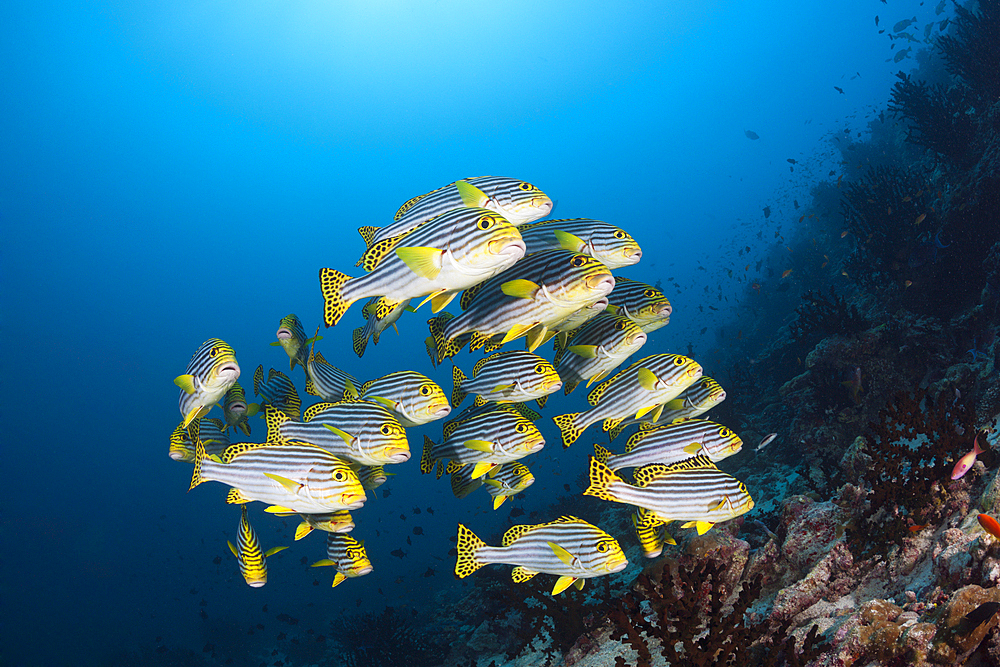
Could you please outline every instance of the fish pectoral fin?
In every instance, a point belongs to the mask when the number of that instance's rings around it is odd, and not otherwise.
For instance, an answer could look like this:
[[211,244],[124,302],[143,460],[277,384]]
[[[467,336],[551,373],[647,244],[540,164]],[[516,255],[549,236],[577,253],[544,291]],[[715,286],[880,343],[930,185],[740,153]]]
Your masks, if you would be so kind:
[[499,393],[504,391],[509,390],[514,388],[514,383],[506,383],[504,384],[500,384],[495,387],[491,389],[490,393]]
[[516,583],[523,583],[528,581],[538,573],[523,566],[516,566],[511,573],[512,580]]
[[310,565],[310,567],[336,566],[336,562],[332,560],[328,559],[321,559]]
[[637,374],[639,384],[644,389],[648,391],[654,391],[657,381],[657,376],[647,368],[643,367],[638,369]]
[[441,271],[443,251],[437,248],[429,247],[414,246],[412,247],[398,247],[393,250],[396,254],[415,274],[428,280],[435,280]]
[[588,359],[596,358],[598,347],[597,345],[574,345],[566,349],[568,351],[578,356]]
[[227,543],[233,555],[239,558],[239,555],[237,549],[233,544],[231,541],[227,541]]
[[482,452],[489,453],[493,452],[493,443],[490,441],[472,439],[464,442],[463,446],[469,449]]
[[556,556],[558,558],[566,565],[572,565],[575,559],[575,558],[572,554],[555,542],[549,541],[547,544]]
[[566,575],[564,575],[559,577],[554,586],[551,593],[552,595],[556,595],[562,592],[576,581],[577,578]]
[[506,282],[501,285],[501,290],[505,295],[518,298],[532,299],[539,288],[538,284],[526,279],[515,279]]
[[295,513],[294,510],[281,506],[273,505],[268,507],[263,510],[267,513],[277,514],[288,513]]
[[545,325],[537,325],[526,334],[528,351],[533,352],[542,344],[548,340],[550,334],[555,332],[549,332]]
[[308,522],[304,521],[297,527],[294,539],[297,541],[302,539],[308,535],[313,531],[313,528]]
[[271,549],[264,553],[265,557],[269,557],[275,554],[288,548],[288,546],[279,546]]
[[278,483],[292,493],[297,494],[300,489],[303,485],[290,479],[271,473],[264,472],[264,475],[270,479]]
[[484,479],[483,482],[485,484],[499,489],[502,488],[502,484],[500,481],[493,479]]
[[[353,439],[351,436],[344,431],[334,426],[327,424],[323,424],[323,426],[341,438],[345,443],[349,445],[352,443]],[[272,475],[267,475],[270,477]]]
[[332,584],[332,588],[337,586],[345,581],[347,577],[343,573],[339,572],[334,576]]
[[665,408],[669,410],[678,410],[684,407],[684,403],[683,399],[674,399],[664,404]]
[[586,582],[586,579],[580,578],[578,578],[574,583],[573,585],[578,589],[576,590],[582,590]]
[[382,405],[391,410],[394,410],[396,404],[392,401],[383,397],[375,396],[365,397],[365,400],[370,401],[376,402]]
[[491,471],[497,464],[486,462],[478,462],[474,467],[471,476],[472,479],[479,479]]
[[586,384],[584,388],[589,388],[592,384],[596,382],[600,382],[603,378],[607,376],[608,372],[603,370],[602,372],[590,378]]
[[190,374],[185,374],[176,377],[174,380],[175,384],[189,395],[195,394],[194,376]]
[[684,452],[692,455],[696,455],[699,450],[700,450],[702,446],[700,442],[694,442],[683,448]]
[[464,206],[470,208],[483,208],[489,201],[489,197],[481,190],[474,185],[464,180],[455,181],[455,186],[462,201]]
[[493,509],[496,510],[507,500],[508,496],[498,496],[493,498]]
[[558,243],[563,249],[575,252],[580,252],[586,245],[582,239],[575,235],[561,230],[555,230],[554,235]]
[[454,291],[444,291],[438,293],[431,299],[432,311],[433,313],[437,313],[444,309],[454,298],[458,294]]

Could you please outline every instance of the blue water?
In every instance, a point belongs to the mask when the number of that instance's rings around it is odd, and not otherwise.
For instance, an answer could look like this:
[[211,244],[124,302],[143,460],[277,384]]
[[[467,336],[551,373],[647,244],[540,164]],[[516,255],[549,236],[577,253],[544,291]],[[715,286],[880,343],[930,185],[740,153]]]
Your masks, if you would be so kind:
[[[302,566],[324,556],[322,535],[291,544],[295,524],[251,511],[264,547],[293,544],[270,562],[270,583],[256,591],[246,587],[225,544],[240,520],[220,484],[186,492],[191,468],[167,458],[168,436],[178,422],[176,377],[202,340],[218,336],[235,347],[249,393],[256,364],[287,371],[287,356],[271,345],[280,318],[294,311],[311,333],[321,321],[320,266],[350,271],[364,246],[356,227],[385,224],[403,201],[462,177],[493,174],[528,179],[556,200],[555,217],[593,217],[621,225],[640,242],[644,260],[620,274],[663,286],[675,308],[672,324],[653,334],[643,353],[692,351],[710,374],[721,372],[726,353],[717,336],[760,259],[779,274],[781,242],[802,233],[791,199],[804,203],[815,180],[838,168],[833,136],[859,132],[884,105],[896,71],[915,61],[894,62],[884,26],[934,9],[914,2],[762,3],[450,2],[57,2],[40,0],[0,8],[0,127],[0,176],[3,447],[0,665],[112,664],[121,653],[200,651],[205,643],[266,645],[284,612],[325,633],[340,614],[403,604],[424,609],[438,590],[459,592],[448,553],[458,520],[485,537],[508,526],[510,503],[494,513],[483,491],[458,502],[445,481],[422,477],[411,460],[355,518],[376,572],[330,590],[331,571]],[[406,367],[426,373],[450,392],[450,366],[433,369],[424,353],[425,315],[407,316],[359,361],[350,350],[350,329],[362,323],[358,304],[320,345],[327,358],[365,380]],[[531,464],[538,481],[516,505],[539,513],[585,470],[586,440],[564,453],[548,420],[549,447]],[[583,408],[579,392],[550,402],[545,416]],[[440,434],[440,423],[411,431],[411,447]],[[478,355],[461,354],[456,362],[468,373]],[[290,373],[302,390],[302,371]]]

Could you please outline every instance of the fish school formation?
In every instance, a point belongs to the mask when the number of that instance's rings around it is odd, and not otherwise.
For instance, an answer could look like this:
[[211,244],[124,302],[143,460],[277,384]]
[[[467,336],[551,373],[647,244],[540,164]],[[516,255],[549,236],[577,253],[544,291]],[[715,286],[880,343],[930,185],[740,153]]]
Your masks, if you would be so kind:
[[[664,528],[674,520],[701,533],[754,507],[746,485],[715,467],[717,462],[741,450],[742,440],[726,427],[698,417],[725,399],[725,391],[692,359],[676,354],[652,354],[621,370],[617,369],[647,342],[649,334],[670,322],[671,304],[658,288],[611,273],[638,262],[643,253],[628,232],[598,219],[545,220],[553,201],[536,186],[511,178],[481,177],[462,179],[403,203],[389,226],[358,229],[368,246],[357,263],[365,273],[353,277],[330,267],[319,270],[326,327],[338,324],[354,302],[363,300],[364,325],[353,330],[352,345],[358,357],[404,314],[430,303],[426,349],[434,366],[466,349],[486,351],[467,374],[455,364],[451,395],[418,371],[397,370],[364,383],[330,364],[315,347],[321,336],[308,337],[296,314],[281,319],[275,342],[306,375],[305,393],[320,400],[304,410],[296,385],[284,372],[257,368],[252,381],[257,404],[246,400],[234,349],[215,337],[200,345],[177,383],[182,421],[170,438],[170,458],[194,464],[190,488],[211,480],[231,487],[226,502],[243,505],[236,545],[229,545],[249,586],[263,586],[267,578],[266,557],[285,547],[264,550],[247,518],[246,503],[261,501],[269,514],[300,517],[296,541],[319,529],[327,535],[327,556],[313,565],[335,567],[334,586],[373,570],[364,545],[348,536],[369,492],[386,481],[389,467],[412,458],[405,429],[446,418],[471,395],[473,404],[445,423],[438,440],[425,436],[419,463],[421,474],[449,475],[454,496],[462,499],[484,485],[496,508],[535,482],[525,460],[546,445],[536,422],[548,396],[561,389],[567,396],[583,383],[589,390],[586,410],[552,417],[567,448],[598,423],[612,441],[628,427],[637,425],[621,455],[595,443],[585,495],[635,506],[634,526],[645,557],[657,557],[672,538]],[[463,524],[458,526],[456,574],[461,579],[487,564],[513,564],[512,580],[521,583],[540,573],[557,575],[553,595],[591,578],[623,570],[628,562],[616,538],[576,516],[563,516],[541,524],[512,526],[497,547],[487,545]],[[249,419],[260,412],[266,423],[265,442],[230,442],[229,433],[251,434]],[[552,362],[535,353],[550,340],[555,348]],[[526,350],[500,349],[523,337]],[[222,409],[222,420],[206,416],[217,403]],[[443,310],[458,296],[458,315]]]

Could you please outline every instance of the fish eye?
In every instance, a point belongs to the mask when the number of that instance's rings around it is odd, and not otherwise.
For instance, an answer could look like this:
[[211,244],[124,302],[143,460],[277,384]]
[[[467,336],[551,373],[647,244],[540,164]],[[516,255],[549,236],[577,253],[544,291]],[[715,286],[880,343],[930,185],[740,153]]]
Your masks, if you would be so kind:
[[653,298],[657,296],[657,294],[656,290],[652,289],[646,289],[643,293],[645,297],[649,298]]
[[210,359],[211,358],[215,358],[220,353],[220,349],[218,348],[211,348],[209,352]]
[[624,330],[627,326],[628,324],[625,320],[620,320],[615,323],[614,328],[616,331],[620,331]]
[[727,427],[722,427],[719,432],[720,437],[725,438],[731,437],[732,433]]
[[522,191],[526,191],[524,192],[530,191],[535,189],[534,186],[529,183],[525,182],[521,182],[518,186],[518,188]]
[[547,364],[541,363],[537,363],[534,368],[534,372],[537,374],[543,374],[546,370],[546,368]]
[[685,364],[684,357],[683,357],[679,355],[676,355],[673,361],[674,365],[679,367]]
[[493,216],[485,215],[478,220],[477,225],[479,229],[485,231],[490,229],[495,223],[495,219]]
[[627,235],[624,231],[620,230],[616,230],[613,235],[615,239],[624,239],[628,236]]
[[522,423],[518,423],[515,427],[515,431],[522,434],[527,432],[528,429],[526,424]]
[[430,386],[425,384],[420,387],[419,392],[422,396],[427,396],[431,394],[432,390]]
[[390,435],[393,431],[392,427],[388,424],[383,424],[380,429],[381,433],[384,435]]
[[586,257],[580,255],[576,255],[571,259],[570,263],[572,267],[577,268],[582,266],[587,262]]
[[346,474],[342,471],[337,470],[333,474],[333,479],[338,482],[342,482],[346,480]]

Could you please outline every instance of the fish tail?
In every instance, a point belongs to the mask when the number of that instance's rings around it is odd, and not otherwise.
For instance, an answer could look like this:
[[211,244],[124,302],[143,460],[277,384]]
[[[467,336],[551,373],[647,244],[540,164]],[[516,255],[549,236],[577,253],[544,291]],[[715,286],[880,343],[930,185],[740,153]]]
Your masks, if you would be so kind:
[[603,447],[598,443],[594,443],[595,454],[595,458],[601,463],[607,465],[608,458],[610,454],[609,450]]
[[571,446],[582,434],[583,430],[576,425],[576,421],[581,413],[569,413],[567,414],[554,416],[553,421],[559,428],[564,448]]
[[329,268],[321,268],[319,274],[321,289],[324,300],[324,322],[327,327],[336,325],[355,299],[345,299],[342,294],[343,287],[351,280],[350,276]]
[[435,444],[428,435],[424,435],[424,444],[420,460],[420,470],[422,474],[428,474],[433,471],[434,466],[434,462],[431,457],[431,451]]
[[353,330],[352,337],[353,349],[360,359],[363,355],[367,345],[368,338],[364,331],[364,327],[360,327]]
[[609,440],[613,441],[628,425],[620,424],[608,430]]
[[563,387],[564,391],[564,395],[570,395],[580,383],[578,380],[569,380],[565,382]]
[[461,387],[464,381],[467,379],[464,374],[457,366],[453,366],[453,390],[451,399],[452,407],[457,408],[464,400],[467,395],[467,392],[462,391]]
[[291,421],[287,414],[281,410],[272,406],[265,407],[265,417],[267,430],[266,441],[271,442],[283,442],[287,440],[280,432],[281,425]]
[[455,573],[458,578],[464,578],[482,567],[486,564],[476,557],[479,549],[487,545],[474,534],[474,533],[463,525],[459,523],[458,528],[457,548],[457,559],[455,569]]
[[435,350],[437,357],[437,362],[440,363],[444,360],[454,356],[461,350],[461,345],[454,340],[445,338],[445,324],[455,316],[450,313],[445,312],[428,320],[429,331],[434,340]]
[[609,489],[609,486],[621,480],[608,466],[600,462],[594,457],[590,457],[590,463],[588,472],[589,478],[589,485],[582,495],[588,495],[612,502],[619,502]]
[[199,437],[196,436],[195,440],[196,444],[195,453],[194,468],[190,485],[188,491],[194,488],[203,482],[204,480],[201,475],[202,462],[207,456],[204,444]]

